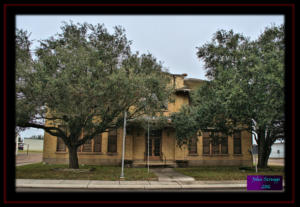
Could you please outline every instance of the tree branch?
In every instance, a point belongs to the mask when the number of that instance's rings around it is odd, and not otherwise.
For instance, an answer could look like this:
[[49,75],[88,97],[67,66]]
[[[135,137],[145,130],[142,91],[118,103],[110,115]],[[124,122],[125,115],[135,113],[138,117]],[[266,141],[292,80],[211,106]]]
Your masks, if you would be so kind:
[[[60,128],[56,127],[47,127],[43,125],[32,123],[25,123],[21,124],[18,124],[19,127],[31,127],[35,128],[44,129],[45,131],[53,136],[61,137],[63,139],[67,142],[68,142],[67,140],[67,136],[65,134]],[[57,133],[52,131],[53,130],[59,131]]]

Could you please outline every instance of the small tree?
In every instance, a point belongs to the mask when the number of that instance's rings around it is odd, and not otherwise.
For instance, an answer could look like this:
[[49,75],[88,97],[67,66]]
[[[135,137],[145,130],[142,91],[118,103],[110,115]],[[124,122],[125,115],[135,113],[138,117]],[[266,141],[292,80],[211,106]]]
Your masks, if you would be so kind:
[[[65,23],[61,28],[62,32],[57,36],[41,41],[40,47],[36,51],[36,60],[32,59],[29,52],[30,43],[25,32],[17,30],[16,46],[17,58],[17,94],[16,125],[22,127],[32,127],[44,129],[47,133],[61,138],[67,146],[69,153],[69,168],[78,168],[77,148],[88,140],[92,139],[97,135],[109,129],[116,128],[121,125],[124,111],[128,111],[128,120],[145,114],[161,112],[163,103],[172,91],[168,86],[169,80],[168,75],[163,71],[162,66],[151,54],[144,55],[132,54],[130,50],[131,41],[128,41],[121,27],[115,27],[115,32],[111,34],[101,25]],[[80,139],[82,132],[84,132],[84,136]]]
[[[258,144],[258,167],[262,168],[266,168],[272,145],[276,139],[284,138],[284,43],[284,26],[276,27],[274,26],[266,29],[256,41],[251,41],[240,34],[234,34],[232,30],[228,32],[221,30],[216,32],[211,42],[206,44],[198,49],[198,57],[204,61],[207,71],[207,75],[211,81],[208,81],[204,84],[193,94],[192,99],[193,106],[183,108],[179,114],[174,114],[173,119],[177,129],[182,131],[177,133],[178,139],[188,139],[183,134],[195,134],[197,130],[214,130],[230,134],[236,131],[246,130],[254,135],[255,139]],[[184,116],[190,117],[187,119],[183,119]]]

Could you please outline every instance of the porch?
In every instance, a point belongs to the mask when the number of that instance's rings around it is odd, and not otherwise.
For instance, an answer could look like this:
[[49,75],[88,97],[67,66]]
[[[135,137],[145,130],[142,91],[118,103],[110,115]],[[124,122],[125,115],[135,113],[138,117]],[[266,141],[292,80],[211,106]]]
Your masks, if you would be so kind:
[[125,159],[131,161],[133,167],[144,167],[148,165],[148,160],[151,167],[176,167],[175,156],[175,139],[173,130],[166,128],[157,130],[157,129],[153,130],[149,130],[149,137],[147,130],[139,128],[135,128],[130,130],[129,134],[127,134],[126,139]]

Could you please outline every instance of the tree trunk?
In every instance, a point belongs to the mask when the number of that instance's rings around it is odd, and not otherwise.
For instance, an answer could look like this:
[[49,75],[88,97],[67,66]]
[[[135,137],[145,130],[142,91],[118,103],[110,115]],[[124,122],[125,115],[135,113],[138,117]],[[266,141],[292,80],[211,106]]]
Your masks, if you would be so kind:
[[77,147],[73,146],[68,146],[69,154],[69,168],[78,169],[79,167],[77,153]]
[[268,142],[265,140],[264,133],[263,133],[258,136],[258,168],[267,168],[268,166],[268,161],[271,151],[271,146],[268,146]]

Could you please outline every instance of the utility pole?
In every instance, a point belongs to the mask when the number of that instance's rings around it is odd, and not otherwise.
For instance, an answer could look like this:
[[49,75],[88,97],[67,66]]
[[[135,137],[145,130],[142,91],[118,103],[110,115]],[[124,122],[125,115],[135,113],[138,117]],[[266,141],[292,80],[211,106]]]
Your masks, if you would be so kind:
[[148,151],[147,149],[148,153],[147,158],[148,172],[149,174],[149,143],[150,145],[149,138],[149,116],[148,118],[148,147],[147,145],[148,149]]
[[125,145],[126,129],[126,121],[127,111],[125,111],[124,114],[124,119],[123,134],[123,139],[122,154],[122,167],[120,179],[124,179],[124,163],[125,149]]
[[16,137],[16,155],[18,155],[18,145],[19,141],[18,143],[19,139],[19,134],[17,134]]
[[255,154],[257,153],[254,153],[255,151],[252,145],[250,152],[251,150],[252,157],[254,162],[256,173],[258,172],[257,165],[256,157]]

